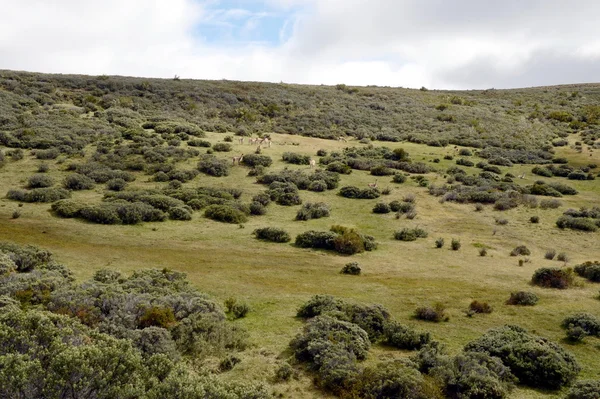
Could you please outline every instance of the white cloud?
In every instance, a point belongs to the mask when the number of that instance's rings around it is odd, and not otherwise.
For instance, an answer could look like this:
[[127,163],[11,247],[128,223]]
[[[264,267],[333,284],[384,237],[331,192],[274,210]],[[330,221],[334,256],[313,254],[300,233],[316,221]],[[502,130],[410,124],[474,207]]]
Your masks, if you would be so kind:
[[[325,84],[341,83],[366,85],[370,84],[411,87],[462,88],[510,87],[594,81],[600,68],[600,25],[594,22],[600,10],[600,3],[593,0],[574,0],[568,4],[559,0],[542,0],[490,2],[471,0],[264,0],[265,9],[258,12],[238,1],[235,8],[225,9],[219,1],[168,0],[106,0],[100,3],[87,0],[62,0],[57,2],[0,0],[0,68],[65,73],[108,74],[167,77],[177,74],[184,78],[249,80]],[[197,34],[199,24],[229,24],[250,35],[272,11],[290,14],[273,42],[281,45],[253,43],[248,41],[218,46],[210,44]]]

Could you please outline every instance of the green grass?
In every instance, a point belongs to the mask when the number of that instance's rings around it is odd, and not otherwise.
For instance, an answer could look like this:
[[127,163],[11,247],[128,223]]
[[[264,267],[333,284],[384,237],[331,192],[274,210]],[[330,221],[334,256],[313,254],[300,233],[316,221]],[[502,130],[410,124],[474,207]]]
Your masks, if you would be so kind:
[[[561,199],[565,205],[555,210],[518,208],[504,212],[494,211],[489,205],[481,212],[474,212],[474,206],[440,202],[410,179],[400,185],[391,182],[391,177],[378,177],[379,188],[392,187],[392,194],[373,200],[355,200],[339,197],[336,190],[320,193],[300,191],[303,201],[322,201],[331,205],[331,217],[301,222],[293,220],[300,206],[286,207],[270,204],[266,216],[252,217],[243,227],[210,221],[196,211],[191,222],[146,223],[134,226],[102,226],[71,219],[59,219],[49,213],[49,204],[24,204],[20,219],[10,219],[18,203],[4,199],[0,200],[0,239],[47,248],[74,271],[78,279],[87,279],[99,268],[117,269],[127,273],[141,268],[166,267],[185,272],[196,287],[221,301],[232,296],[247,301],[252,309],[247,317],[237,321],[250,331],[253,347],[243,355],[243,362],[225,377],[268,380],[280,359],[290,355],[285,349],[303,323],[294,317],[297,307],[314,294],[329,294],[357,302],[382,304],[400,321],[431,332],[434,338],[444,343],[454,352],[490,328],[505,324],[517,324],[554,341],[561,341],[565,334],[559,325],[564,317],[575,312],[597,310],[600,304],[597,298],[600,285],[580,281],[579,287],[561,291],[529,286],[530,277],[538,267],[563,265],[543,258],[545,251],[551,248],[570,254],[570,265],[600,258],[600,234],[562,231],[555,227],[556,218],[567,208],[598,204],[600,181],[568,182],[580,191],[579,195]],[[255,240],[251,234],[255,228],[269,226],[285,228],[292,236],[310,229],[327,230],[335,224],[353,227],[376,238],[380,247],[375,251],[349,257],[327,252],[295,248],[292,244],[277,244]],[[276,161],[270,170],[289,168],[310,170],[307,166],[286,165],[281,160],[281,154],[287,150],[315,156],[317,149],[339,150],[345,145],[362,145],[355,141],[347,144],[314,138],[273,134],[273,146],[262,151]],[[183,186],[237,187],[244,191],[243,201],[266,188],[247,175],[248,167],[234,166],[229,177],[217,178],[201,175]],[[580,378],[599,378],[600,340],[588,337],[583,345],[562,344],[575,354],[583,367]],[[39,162],[27,155],[23,161],[8,161],[0,171],[0,186],[4,191],[24,184]],[[398,200],[408,193],[415,194],[417,216],[414,220],[396,219],[394,214],[377,215],[370,212],[376,202]],[[415,307],[444,302],[451,317],[449,322],[437,324],[415,321],[411,317]],[[450,147],[437,148],[411,143],[384,143],[392,148],[403,147],[416,161],[438,158],[455,151]],[[304,376],[298,381],[274,386],[274,390],[290,397],[322,397],[322,393],[313,388],[309,377]],[[541,298],[535,307],[504,306],[511,291],[532,290]],[[428,238],[410,242],[394,241],[393,232],[403,227],[421,227],[429,233]],[[366,172],[355,171],[342,177],[341,184],[365,187],[375,179]],[[491,303],[494,313],[467,318],[464,313],[473,299]],[[522,267],[508,254],[516,245],[526,245],[533,253]],[[74,193],[72,198],[86,202],[100,202],[104,188],[99,184],[95,190]],[[503,169],[514,174],[526,173],[526,179],[514,179],[518,184],[530,184],[540,177],[530,174],[531,164]],[[406,356],[406,352],[375,347],[369,361],[397,356]],[[363,269],[360,277],[341,275],[338,271],[349,261],[358,261]],[[165,186],[140,173],[131,188]],[[520,398],[554,397],[534,390],[517,390],[512,397]],[[239,144],[234,140],[232,153],[216,155],[222,158],[252,151],[255,147]],[[64,164],[48,161],[51,166],[49,174],[59,181],[65,175]],[[558,154],[583,163],[581,155],[568,148],[561,148]],[[459,238],[463,247],[458,251],[450,251],[449,244],[452,238]],[[434,184],[444,183],[443,174],[432,173],[427,178]],[[445,238],[446,246],[437,250],[433,242],[439,237]],[[509,219],[507,226],[496,226],[494,216]],[[444,170],[455,162],[443,160],[434,167]],[[209,132],[208,141],[217,142],[223,135]],[[193,159],[181,164],[179,168],[194,167],[197,161]],[[529,216],[540,215],[540,224],[529,224]],[[584,162],[600,162],[599,151]],[[488,248],[487,257],[479,257],[478,248]],[[477,168],[464,168],[472,174]]]

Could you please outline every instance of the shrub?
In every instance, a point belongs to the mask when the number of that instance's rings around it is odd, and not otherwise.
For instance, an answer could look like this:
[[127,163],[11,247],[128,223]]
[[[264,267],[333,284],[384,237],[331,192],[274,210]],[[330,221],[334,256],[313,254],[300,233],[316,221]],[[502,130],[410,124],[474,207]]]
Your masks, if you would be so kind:
[[392,398],[415,399],[431,399],[440,397],[437,388],[423,378],[418,371],[401,361],[389,361],[380,363],[375,366],[366,367],[353,384],[351,390],[355,397],[366,398]]
[[561,326],[566,329],[571,329],[576,327],[581,329],[587,335],[600,337],[600,318],[597,317],[589,313],[578,313],[564,319]]
[[449,317],[446,313],[444,304],[438,303],[433,306],[434,307],[428,306],[418,307],[415,311],[414,315],[416,319],[427,321],[437,322],[444,321],[449,321]]
[[471,167],[475,165],[474,162],[470,161],[470,160],[462,158],[460,158],[456,160],[456,164],[459,165],[464,166]]
[[107,182],[107,189],[111,190],[112,191],[120,191],[124,190],[127,185],[127,183],[124,179],[118,178],[114,179],[112,179]]
[[519,292],[514,292],[510,294],[510,298],[507,300],[507,304],[510,305],[533,306],[537,303],[539,299],[535,293],[523,291],[517,291]]
[[379,165],[379,166],[372,167],[370,170],[370,174],[374,176],[386,176],[395,175],[396,172],[394,170],[383,165]]
[[191,220],[192,216],[190,211],[189,208],[185,207],[173,207],[168,210],[169,218],[173,220],[182,220],[184,221]]
[[204,212],[204,216],[213,220],[227,223],[236,224],[241,224],[247,222],[247,218],[246,214],[239,210],[231,206],[227,205],[209,205]]
[[333,162],[328,164],[326,170],[329,171],[338,173],[343,174],[351,174],[352,172],[352,168],[344,163],[339,161],[335,161]]
[[299,247],[304,248],[326,249],[331,250],[335,249],[334,240],[337,236],[334,232],[326,232],[312,231],[312,230],[300,234],[296,237],[295,241],[295,245]]
[[391,206],[383,202],[376,203],[372,211],[377,214],[386,214],[391,212]]
[[85,206],[79,210],[78,216],[91,222],[101,224],[120,224],[121,220],[115,208],[111,207],[95,206]]
[[11,216],[12,219],[17,219],[21,217],[22,213],[21,211],[17,209],[18,210],[13,211],[12,215]]
[[323,149],[319,149],[316,154],[316,155],[320,157],[324,157],[328,155],[328,152],[327,151]]
[[461,246],[460,240],[456,239],[452,239],[451,244],[451,249],[455,251],[459,250]]
[[51,187],[54,183],[54,179],[47,175],[41,174],[35,174],[29,178],[28,181],[27,187],[31,189],[36,188],[42,188]]
[[562,252],[557,255],[557,260],[560,261],[567,263],[569,259],[566,253]]
[[349,255],[360,253],[365,251],[365,244],[363,239],[360,234],[353,230],[348,230],[334,238],[333,242],[335,250],[339,253]]
[[294,370],[291,365],[287,362],[283,362],[277,369],[275,372],[275,380],[278,381],[288,381],[291,379],[294,374]]
[[420,228],[412,228],[414,229],[406,228],[401,229],[403,230],[399,230],[394,233],[394,239],[402,241],[414,241],[418,238],[427,238],[427,232]]
[[88,190],[93,188],[95,182],[90,178],[84,175],[76,173],[73,173],[66,176],[63,182],[63,187],[67,189],[76,191],[77,190]]
[[230,172],[229,162],[217,158],[211,155],[204,155],[200,160],[198,164],[198,169],[202,172],[209,175],[217,177],[228,176]]
[[43,160],[47,160],[56,159],[60,155],[60,151],[56,148],[50,148],[48,149],[39,149],[35,151],[35,155],[37,159]]
[[314,181],[313,181],[309,184],[308,189],[309,191],[318,192],[322,192],[326,191],[328,187],[326,182],[321,180],[316,180]]
[[275,201],[278,205],[289,206],[298,205],[302,203],[298,190],[297,186],[293,183],[289,182],[283,182],[275,181],[270,184],[268,192],[271,200]]
[[565,399],[598,399],[600,396],[600,380],[583,380],[581,381],[577,381],[570,389]]
[[242,162],[243,163],[248,166],[253,167],[261,166],[263,167],[267,167],[271,166],[272,162],[272,161],[271,157],[265,155],[251,154],[246,154],[248,155],[244,155]]
[[361,269],[358,263],[356,262],[350,262],[345,265],[342,269],[340,273],[343,274],[356,275],[360,275],[361,273]]
[[344,302],[329,295],[316,295],[312,297],[298,309],[297,313],[297,317],[307,318],[311,318],[323,314],[327,312],[336,311],[342,311],[345,305]]
[[228,152],[232,151],[233,148],[232,148],[231,144],[227,143],[215,143],[212,147],[213,150],[217,152]]
[[405,182],[406,182],[406,176],[402,174],[398,173],[396,175],[395,173],[392,180],[394,183],[398,183],[401,184]]
[[564,270],[557,268],[540,268],[533,273],[531,284],[546,288],[552,288],[565,289],[572,285],[574,280],[572,271],[569,269]]
[[141,328],[154,327],[168,328],[172,326],[176,323],[176,319],[172,309],[169,307],[152,306],[144,311],[142,315],[139,317],[137,325]]
[[592,262],[589,261],[582,264],[575,266],[574,270],[576,274],[589,280],[593,282],[600,282],[600,262],[596,261]]
[[282,156],[283,161],[287,162],[288,163],[302,165],[309,165],[311,158],[309,155],[304,155],[291,152],[284,152]]
[[232,305],[231,310],[232,316],[233,314],[234,319],[244,318],[246,316],[250,309],[248,305],[246,303],[242,302],[237,302]]
[[547,340],[529,333],[521,327],[508,325],[490,330],[481,337],[465,345],[465,352],[482,352],[499,358],[519,380],[521,384],[536,387],[551,389],[558,389],[571,383],[579,372],[580,368],[574,356],[567,352],[558,345]]
[[50,209],[58,216],[64,218],[74,218],[79,216],[79,212],[84,206],[74,201],[65,199],[54,202]]
[[539,216],[531,216],[530,219],[530,223],[534,224],[538,224],[540,220]]
[[553,260],[555,258],[556,254],[556,250],[552,249],[551,249],[547,251],[546,250],[545,256],[544,254],[545,259],[549,260]]
[[420,349],[431,341],[431,337],[428,332],[420,333],[409,327],[402,325],[395,321],[389,321],[384,325],[383,342],[387,345],[400,349],[406,349],[411,350]]
[[376,188],[359,189],[358,187],[350,186],[346,186],[341,188],[339,194],[344,197],[348,198],[363,199],[375,199],[380,197],[380,191]]
[[531,252],[526,246],[522,245],[521,245],[519,246],[518,246],[511,251],[510,256],[527,256],[531,254]]
[[555,209],[561,206],[562,204],[559,200],[553,199],[544,199],[540,201],[540,208],[543,209]]
[[234,355],[229,355],[223,359],[219,364],[219,370],[220,372],[224,372],[232,370],[241,360],[238,356]]
[[71,197],[71,192],[61,188],[47,187],[49,188],[38,188],[27,191],[23,190],[9,190],[6,196],[9,199],[22,202],[32,203],[34,202],[49,203],[64,199]]
[[197,139],[190,139],[192,140],[188,140],[187,143],[189,146],[196,147],[202,147],[209,148],[211,147],[211,143],[209,141]]
[[443,247],[445,242],[443,238],[438,238],[437,240],[436,238],[435,244],[436,248],[441,248]]
[[273,242],[282,243],[289,242],[291,239],[290,235],[285,230],[277,228],[271,227],[267,227],[254,230],[253,235],[258,239],[265,240]]
[[484,247],[483,247],[479,249],[479,252],[478,250],[480,256],[485,257],[487,254],[487,249]]
[[330,216],[330,208],[328,204],[321,202],[316,203],[305,203],[300,210],[296,213],[296,220],[305,220],[316,219]]
[[582,218],[574,217],[563,215],[556,221],[556,225],[561,229],[569,228],[570,229],[590,232],[594,232],[598,230],[598,227],[592,219],[588,218]]
[[472,313],[482,313],[487,314],[492,313],[493,309],[487,302],[480,302],[476,300],[475,300],[470,303],[469,308],[469,312]]
[[265,206],[258,202],[254,201],[250,203],[250,214],[256,216],[258,216],[266,214],[267,210]]

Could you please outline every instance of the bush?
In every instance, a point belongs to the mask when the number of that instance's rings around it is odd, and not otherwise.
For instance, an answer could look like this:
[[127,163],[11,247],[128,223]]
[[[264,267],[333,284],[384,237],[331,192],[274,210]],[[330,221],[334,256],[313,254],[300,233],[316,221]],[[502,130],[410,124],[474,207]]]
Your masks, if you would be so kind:
[[476,300],[475,300],[470,303],[469,308],[469,312],[472,313],[482,313],[487,314],[492,313],[493,309],[487,302],[480,302]]
[[288,381],[291,379],[294,374],[294,370],[292,366],[287,362],[283,362],[277,369],[275,372],[275,380],[279,382]]
[[350,262],[345,265],[342,269],[340,273],[343,274],[356,275],[360,275],[361,273],[361,269],[358,263],[356,262]]
[[395,321],[389,321],[384,325],[383,342],[387,345],[400,349],[404,349],[411,350],[420,349],[431,341],[431,337],[428,332],[420,333],[409,327],[402,325]]
[[308,189],[309,191],[318,192],[322,192],[327,191],[328,187],[326,182],[321,180],[316,180],[314,181],[313,181],[309,184]]
[[274,242],[281,243],[285,243],[290,241],[291,239],[290,235],[285,230],[277,228],[271,227],[267,227],[254,230],[253,235],[258,239]]
[[344,302],[329,295],[316,295],[312,297],[298,309],[296,316],[304,318],[310,318],[321,315],[327,312],[336,311],[342,311],[345,305]]
[[229,163],[225,160],[218,159],[211,155],[204,155],[200,160],[198,164],[198,169],[202,172],[209,175],[217,177],[228,176],[230,172],[230,167]]
[[573,274],[570,268],[565,270],[557,268],[540,268],[533,273],[531,284],[546,288],[552,288],[565,289],[572,285],[574,281]]
[[265,155],[253,154],[246,154],[248,155],[244,155],[242,162],[244,164],[251,167],[256,167],[258,166],[267,167],[271,166],[272,162],[273,162],[271,158],[271,157]]
[[562,204],[559,200],[553,199],[544,199],[540,201],[540,208],[543,209],[554,209],[559,208]]
[[594,232],[598,230],[598,227],[592,219],[588,218],[580,218],[563,215],[556,221],[556,225],[561,229],[569,228],[570,229],[583,231],[590,232]]
[[168,210],[169,218],[173,220],[182,220],[184,221],[191,220],[192,216],[190,211],[189,208],[185,207],[173,207]]
[[386,214],[391,212],[391,206],[385,203],[381,202],[376,204],[375,205],[372,211],[377,214]]
[[487,254],[487,248],[483,247],[479,249],[479,252],[478,250],[480,256],[485,257]]
[[233,147],[232,148],[231,144],[225,143],[215,143],[212,147],[213,150],[217,152],[228,152],[232,151]]
[[462,158],[460,158],[456,160],[456,164],[459,165],[464,166],[471,167],[475,165],[474,162],[470,161],[470,160]]
[[577,381],[569,391],[565,399],[596,399],[600,398],[600,380],[583,380],[581,381]]
[[533,306],[537,303],[539,299],[535,293],[523,291],[517,291],[519,292],[514,292],[510,294],[510,298],[507,300],[507,304],[510,305]]
[[28,181],[27,187],[31,189],[38,188],[44,188],[51,187],[54,183],[54,179],[47,175],[41,174],[35,174],[29,178]]
[[209,148],[211,147],[211,143],[209,141],[197,139],[190,139],[192,140],[188,140],[187,143],[189,146],[196,147],[202,147]]
[[353,230],[348,230],[341,234],[336,237],[333,242],[335,250],[339,253],[349,255],[360,253],[365,251],[365,243],[363,239],[360,234]]
[[335,161],[333,162],[328,164],[326,170],[329,171],[338,173],[343,174],[351,174],[352,172],[352,168],[344,163],[339,161]]
[[444,304],[438,303],[433,306],[434,307],[428,306],[418,307],[415,311],[414,317],[420,320],[436,322],[445,321],[449,321],[449,317],[446,313]]
[[302,203],[298,190],[297,186],[293,183],[289,182],[283,182],[275,181],[270,184],[268,192],[271,200],[275,201],[278,205],[289,206],[298,205]]
[[567,263],[569,259],[566,253],[562,252],[557,255],[557,260],[560,261]]
[[438,238],[437,240],[436,238],[435,244],[436,248],[441,248],[443,247],[445,242],[443,238]]
[[452,239],[451,244],[451,249],[455,251],[459,250],[461,246],[460,240],[456,239]]
[[258,202],[254,201],[250,203],[250,214],[256,216],[258,216],[266,214],[267,210],[265,206]]
[[295,241],[295,245],[299,247],[304,248],[326,249],[331,250],[335,249],[334,241],[337,236],[334,232],[326,232],[312,231],[312,230],[300,234],[296,237]]
[[401,361],[388,361],[379,363],[375,366],[366,367],[362,373],[358,377],[352,387],[353,397],[374,399],[375,398],[429,399],[433,399],[441,397],[436,387],[424,379],[422,375],[408,364]]
[[74,201],[66,199],[62,199],[52,204],[51,209],[57,216],[64,218],[74,218],[79,216],[79,212],[84,206]]
[[78,216],[91,222],[101,224],[120,224],[121,220],[115,208],[111,207],[93,206],[85,206],[79,210]]
[[498,357],[505,366],[509,367],[512,373],[518,378],[520,383],[528,386],[551,389],[558,389],[571,383],[576,377],[580,369],[574,356],[567,352],[558,345],[538,336],[532,335],[521,327],[508,325],[503,327],[490,330],[481,337],[471,342],[465,346],[465,352],[479,352]]
[[361,199],[375,199],[380,197],[380,191],[376,188],[359,189],[358,187],[350,186],[346,186],[341,188],[339,194],[344,197],[348,198]]
[[401,184],[405,182],[406,182],[406,176],[402,174],[398,173],[396,174],[394,174],[392,181],[395,183]]
[[593,262],[589,261],[582,264],[575,266],[574,270],[576,274],[593,282],[600,282],[600,262],[596,261]]
[[241,302],[237,302],[232,305],[231,310],[232,316],[233,314],[234,319],[244,318],[250,310],[249,306],[245,303]]
[[540,220],[539,216],[531,216],[530,219],[530,223],[534,224],[538,224]]
[[118,178],[114,179],[112,179],[107,182],[107,189],[111,190],[112,191],[120,191],[124,190],[127,185],[127,183],[124,179]]
[[84,175],[76,173],[72,173],[66,177],[63,182],[63,187],[67,189],[76,191],[77,190],[88,190],[93,188],[95,183],[92,179]]
[[328,204],[321,202],[316,203],[307,203],[303,205],[301,209],[297,213],[295,219],[304,221],[312,219],[316,219],[330,216],[330,208]]
[[238,356],[234,355],[229,355],[223,359],[219,364],[219,370],[220,372],[224,372],[232,370],[241,360]]
[[284,152],[282,156],[283,161],[284,161],[288,163],[300,165],[309,165],[311,158],[309,155],[304,155],[291,152]]
[[204,216],[210,219],[221,222],[235,224],[239,224],[246,223],[248,219],[245,213],[231,206],[227,205],[210,205],[205,209]]
[[577,328],[582,330],[585,335],[600,337],[600,318],[597,317],[589,313],[578,313],[564,319],[561,326],[566,329],[570,329]]
[[370,174],[374,176],[386,176],[395,175],[396,172],[394,170],[383,165],[379,165],[379,166],[372,167],[370,170]]
[[49,160],[56,159],[60,155],[60,151],[56,148],[50,148],[48,149],[39,149],[35,151],[35,155],[37,159],[44,160]]
[[402,241],[414,241],[418,238],[425,238],[428,236],[427,232],[420,228],[412,228],[414,229],[406,228],[401,229],[403,230],[399,230],[394,233],[394,239]]
[[9,199],[22,202],[33,203],[33,202],[48,203],[54,202],[63,199],[71,198],[71,193],[65,189],[49,187],[47,188],[38,188],[27,191],[23,190],[9,190],[6,196]]
[[531,252],[526,246],[522,245],[521,245],[519,246],[518,246],[511,251],[510,256],[528,256],[532,253]]
[[556,250],[552,249],[551,249],[547,251],[546,250],[545,256],[544,254],[545,259],[549,260],[553,260],[555,258],[556,254]]

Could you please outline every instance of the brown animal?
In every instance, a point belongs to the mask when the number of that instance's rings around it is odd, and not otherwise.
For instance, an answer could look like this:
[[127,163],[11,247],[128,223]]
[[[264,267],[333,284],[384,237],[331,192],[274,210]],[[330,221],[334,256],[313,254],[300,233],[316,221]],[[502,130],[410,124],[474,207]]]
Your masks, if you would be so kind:
[[232,165],[235,165],[237,162],[238,166],[243,159],[244,154],[239,155],[241,156],[236,156],[232,157]]

